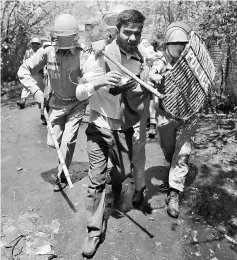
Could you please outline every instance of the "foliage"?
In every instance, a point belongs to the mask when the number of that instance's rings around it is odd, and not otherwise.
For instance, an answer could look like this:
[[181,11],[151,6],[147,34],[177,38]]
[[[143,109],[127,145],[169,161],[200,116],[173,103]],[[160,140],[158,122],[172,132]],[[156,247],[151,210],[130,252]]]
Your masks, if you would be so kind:
[[[158,46],[162,44],[164,32],[169,23],[177,20],[186,22],[206,40],[209,48],[218,42],[220,52],[225,46],[225,54],[222,54],[215,58],[217,64],[220,64],[218,82],[217,86],[223,88],[222,84],[227,84],[228,73],[233,73],[229,71],[230,64],[233,72],[236,67],[235,57],[237,52],[236,48],[237,30],[237,1],[189,1],[181,0],[159,1],[146,0],[144,1],[97,1],[93,0],[89,1],[37,1],[3,0],[1,10],[1,28],[2,42],[1,46],[2,54],[1,65],[3,65],[1,74],[3,79],[14,79],[27,45],[31,36],[35,35],[48,36],[49,32],[49,27],[54,17],[61,12],[73,14],[78,20],[80,25],[87,23],[90,18],[97,18],[101,19],[102,15],[111,7],[118,4],[127,5],[142,12],[146,17],[143,33],[151,42],[158,42]],[[99,22],[98,26],[92,27],[92,31],[83,35],[81,32],[81,41],[87,42],[91,40],[95,41],[105,36]]]
[[2,2],[1,9],[1,34],[2,38],[1,51],[2,49],[1,66],[2,67],[1,74],[2,78],[10,80],[14,79],[16,76],[16,72],[19,66],[25,51],[27,44],[32,36],[38,35],[41,36],[48,36],[48,25],[51,23],[52,17],[61,12],[63,6],[54,1],[21,1],[17,0],[11,1],[7,0]]

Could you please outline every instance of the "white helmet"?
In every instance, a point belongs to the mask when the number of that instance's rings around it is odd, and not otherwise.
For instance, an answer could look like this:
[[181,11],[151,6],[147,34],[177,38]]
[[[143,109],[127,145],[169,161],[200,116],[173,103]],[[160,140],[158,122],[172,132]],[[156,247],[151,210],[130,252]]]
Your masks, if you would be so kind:
[[78,32],[78,24],[76,20],[72,15],[68,14],[61,14],[55,19],[51,32],[53,38],[54,36],[57,40],[57,44],[59,49],[68,49],[72,48],[76,46],[76,39]]
[[177,21],[178,22],[174,22],[169,25],[165,32],[165,42],[166,44],[173,43],[188,43],[189,41],[189,36],[191,29],[189,25],[183,22]]
[[39,37],[37,36],[35,37],[33,37],[30,42],[30,45],[32,43],[36,43],[41,44],[41,41]]

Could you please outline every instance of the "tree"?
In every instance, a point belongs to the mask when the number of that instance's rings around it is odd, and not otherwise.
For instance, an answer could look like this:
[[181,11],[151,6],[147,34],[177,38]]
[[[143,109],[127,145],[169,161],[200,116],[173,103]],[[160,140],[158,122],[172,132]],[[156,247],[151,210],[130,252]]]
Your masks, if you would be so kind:
[[1,9],[1,14],[2,18],[1,23],[1,31],[2,41],[1,48],[2,52],[1,63],[1,76],[2,80],[11,80],[16,79],[16,73],[19,67],[27,45],[31,37],[35,35],[44,36],[49,36],[49,24],[51,24],[53,17],[60,13],[64,6],[54,1],[22,1],[16,0],[12,1],[6,0],[2,2]]

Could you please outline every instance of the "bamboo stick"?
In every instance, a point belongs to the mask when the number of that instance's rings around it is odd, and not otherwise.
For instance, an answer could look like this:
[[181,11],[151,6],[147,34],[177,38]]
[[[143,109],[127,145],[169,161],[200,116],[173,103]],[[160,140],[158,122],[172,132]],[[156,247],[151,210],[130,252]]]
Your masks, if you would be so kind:
[[128,75],[136,81],[141,85],[158,97],[162,99],[164,96],[164,95],[160,93],[154,88],[140,79],[130,71],[126,68],[120,64],[120,63],[113,59],[109,56],[103,51],[103,55],[117,66],[126,74]]
[[[50,132],[51,136],[57,152],[59,160],[63,170],[68,183],[70,188],[73,188],[73,185],[71,180],[70,177],[67,167],[65,163],[65,161],[60,150],[60,148],[56,138],[54,135],[52,126],[50,121],[49,118],[46,108],[44,108],[44,115],[47,122],[48,131]],[[59,172],[58,176],[60,179],[61,172]]]

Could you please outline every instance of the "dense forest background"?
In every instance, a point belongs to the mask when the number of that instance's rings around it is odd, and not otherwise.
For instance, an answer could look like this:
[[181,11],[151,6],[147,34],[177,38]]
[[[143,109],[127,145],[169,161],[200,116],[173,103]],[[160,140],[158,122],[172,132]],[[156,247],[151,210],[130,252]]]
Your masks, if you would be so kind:
[[[97,40],[104,35],[100,32],[100,20],[103,14],[112,6],[118,4],[123,4],[134,8],[142,12],[146,17],[145,27],[143,31],[144,35],[159,49],[162,45],[163,37],[163,33],[168,24],[177,20],[187,22],[203,37],[215,63],[217,71],[217,75],[215,80],[214,89],[218,95],[230,95],[236,103],[237,99],[237,1],[181,1],[177,0],[169,1],[23,1],[15,0],[9,1],[3,0],[1,4],[1,82],[17,80],[16,73],[21,63],[25,51],[32,36],[38,35],[43,39],[49,38],[49,33],[54,17],[61,13],[69,13],[75,16],[78,21],[80,32],[81,41],[93,40]],[[90,24],[97,23],[97,26],[92,25],[90,34],[84,32],[85,24]]]

